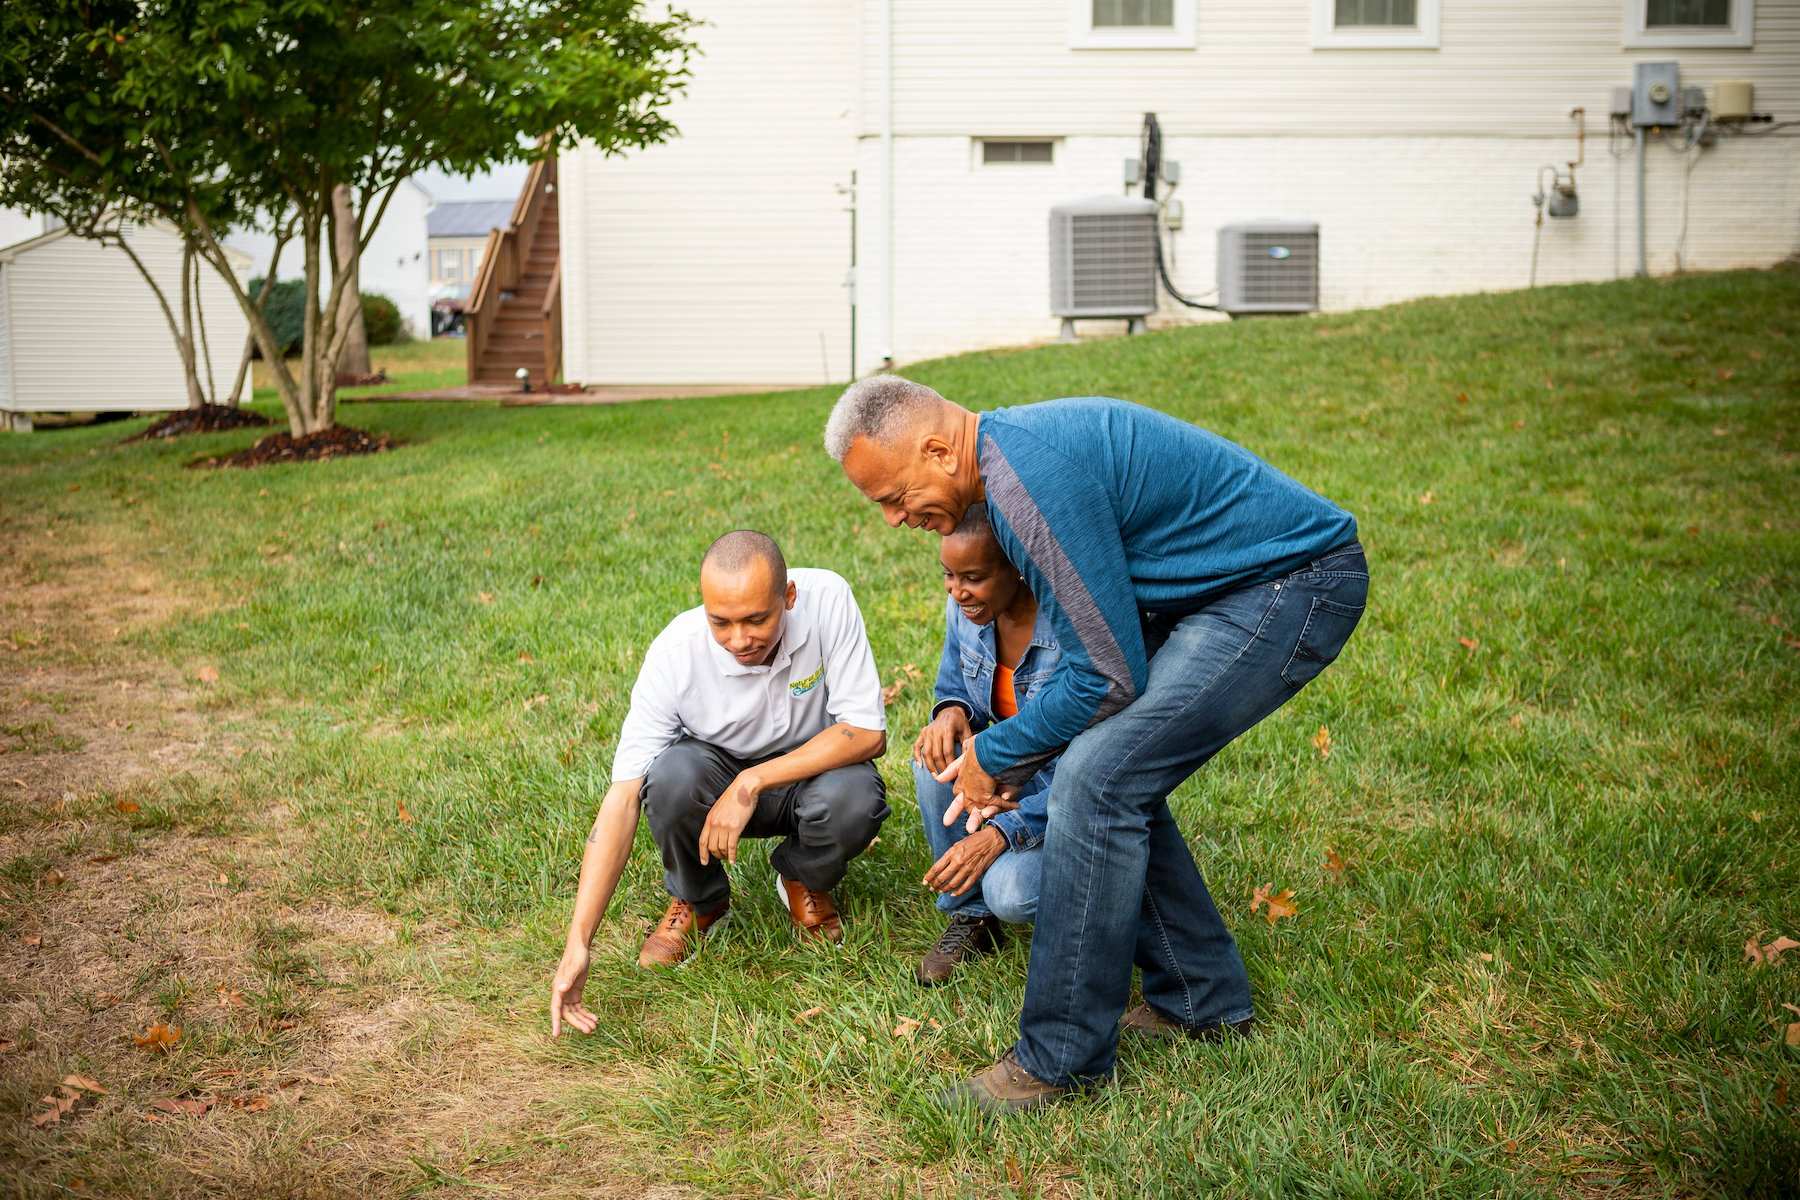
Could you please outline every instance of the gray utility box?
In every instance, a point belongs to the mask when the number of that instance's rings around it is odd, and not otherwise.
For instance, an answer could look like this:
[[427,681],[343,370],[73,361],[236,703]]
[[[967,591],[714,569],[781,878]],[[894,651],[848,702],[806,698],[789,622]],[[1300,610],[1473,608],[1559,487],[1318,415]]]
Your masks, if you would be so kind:
[[1219,229],[1217,258],[1218,308],[1230,314],[1299,313],[1318,311],[1319,303],[1319,225],[1311,222],[1263,221],[1231,224]]
[[1631,115],[1632,125],[1640,127],[1675,126],[1680,123],[1681,91],[1679,84],[1679,66],[1677,62],[1635,63]]
[[1134,330],[1157,308],[1157,206],[1154,201],[1130,197],[1100,197],[1055,205],[1050,212],[1050,269],[1052,314],[1065,319],[1065,336],[1071,336],[1070,321],[1077,318],[1132,318]]

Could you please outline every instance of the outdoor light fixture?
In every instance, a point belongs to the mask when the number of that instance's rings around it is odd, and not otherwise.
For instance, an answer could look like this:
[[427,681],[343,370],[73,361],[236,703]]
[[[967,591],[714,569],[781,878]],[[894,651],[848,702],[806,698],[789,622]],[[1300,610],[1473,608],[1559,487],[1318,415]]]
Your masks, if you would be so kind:
[[516,372],[516,378],[520,381],[521,391],[527,393],[531,392],[529,372],[527,368],[521,367]]

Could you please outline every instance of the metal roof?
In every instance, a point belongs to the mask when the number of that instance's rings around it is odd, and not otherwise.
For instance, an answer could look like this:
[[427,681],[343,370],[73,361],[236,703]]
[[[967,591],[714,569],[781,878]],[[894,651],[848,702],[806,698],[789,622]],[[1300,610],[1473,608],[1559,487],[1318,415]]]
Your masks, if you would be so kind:
[[428,215],[428,237],[433,238],[460,237],[484,237],[492,228],[504,228],[509,221],[515,202],[511,200],[440,202]]

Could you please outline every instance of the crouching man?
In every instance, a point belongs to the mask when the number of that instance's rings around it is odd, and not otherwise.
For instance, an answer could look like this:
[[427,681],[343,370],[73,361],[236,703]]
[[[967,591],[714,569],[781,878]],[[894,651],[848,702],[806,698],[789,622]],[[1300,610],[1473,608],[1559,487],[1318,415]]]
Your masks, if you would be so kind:
[[587,1033],[597,1020],[582,1004],[592,938],[621,877],[643,811],[661,856],[671,902],[638,956],[643,967],[680,965],[727,914],[732,895],[724,864],[736,862],[740,837],[783,838],[770,857],[797,936],[820,941],[841,941],[841,918],[831,892],[889,814],[883,783],[873,761],[885,751],[885,715],[879,679],[859,609],[847,581],[825,569],[788,569],[774,540],[744,529],[723,535],[707,550],[700,567],[701,606],[677,615],[649,646],[614,755],[613,776],[585,850],[568,940],[552,989],[552,1035],[566,1022]]

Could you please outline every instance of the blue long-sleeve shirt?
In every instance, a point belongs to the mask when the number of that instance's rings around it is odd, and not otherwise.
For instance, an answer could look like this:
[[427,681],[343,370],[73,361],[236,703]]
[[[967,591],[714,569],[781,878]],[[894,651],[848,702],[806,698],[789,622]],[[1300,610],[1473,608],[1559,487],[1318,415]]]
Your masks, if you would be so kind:
[[[965,617],[953,599],[947,599],[944,646],[936,679],[933,718],[947,706],[957,705],[966,710],[971,729],[978,734],[994,722],[993,693],[998,656],[997,633],[993,624],[979,625]],[[1048,795],[1054,774],[1055,760],[1043,762],[1019,792],[1017,809],[997,814],[991,821],[1004,834],[1009,850],[1028,850],[1042,843],[1046,832]],[[1014,692],[1017,703],[1023,705],[1052,679],[1061,655],[1048,617],[1040,606],[1030,642],[1014,669]]]
[[1155,410],[1109,398],[1060,399],[980,414],[977,455],[996,538],[1050,618],[1063,657],[1052,679],[1014,717],[994,724],[976,740],[976,758],[990,774],[1015,782],[1089,726],[1130,704],[1145,685],[1148,667],[1141,622],[1143,613],[1190,613],[1230,591],[1280,578],[1356,537],[1355,517],[1232,442]]

